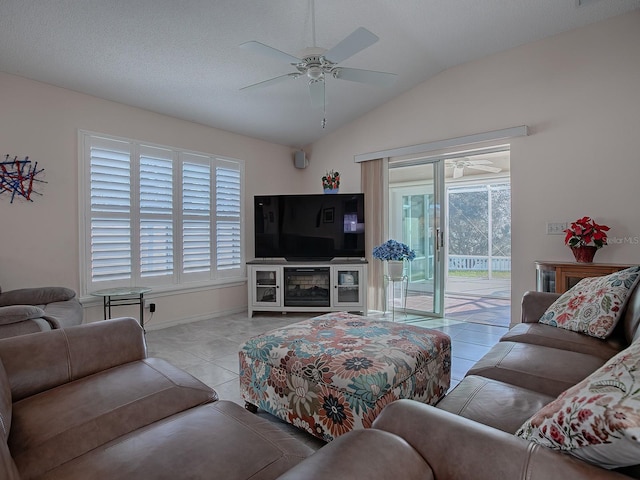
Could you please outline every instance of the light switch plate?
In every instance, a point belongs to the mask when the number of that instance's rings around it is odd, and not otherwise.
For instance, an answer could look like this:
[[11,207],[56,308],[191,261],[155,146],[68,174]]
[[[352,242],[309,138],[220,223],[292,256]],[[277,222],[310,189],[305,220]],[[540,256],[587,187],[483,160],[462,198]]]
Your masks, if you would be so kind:
[[546,227],[546,231],[547,235],[560,235],[564,234],[564,229],[565,231],[568,227],[568,222],[547,222]]

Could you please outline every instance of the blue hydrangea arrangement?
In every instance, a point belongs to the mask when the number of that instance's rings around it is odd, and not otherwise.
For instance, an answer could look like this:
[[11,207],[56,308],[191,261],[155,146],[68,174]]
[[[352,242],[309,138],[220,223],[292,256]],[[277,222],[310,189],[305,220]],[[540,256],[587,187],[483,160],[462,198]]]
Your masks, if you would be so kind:
[[412,261],[415,257],[415,251],[411,249],[405,244],[392,239],[374,248],[372,253],[374,258],[387,261],[392,260],[398,261],[407,260]]

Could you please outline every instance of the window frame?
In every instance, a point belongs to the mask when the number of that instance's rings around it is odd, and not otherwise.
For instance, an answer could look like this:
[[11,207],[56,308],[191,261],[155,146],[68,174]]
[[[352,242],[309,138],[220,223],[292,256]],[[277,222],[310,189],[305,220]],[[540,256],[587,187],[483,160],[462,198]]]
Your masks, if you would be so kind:
[[[189,150],[84,130],[78,130],[79,182],[79,207],[80,285],[81,295],[86,295],[92,291],[107,288],[127,286],[151,286],[156,291],[172,291],[234,283],[245,279],[245,227],[244,223],[245,195],[245,161],[234,158]],[[91,149],[96,145],[116,145],[118,142],[129,148],[130,180],[130,228],[129,243],[131,250],[131,270],[127,279],[94,281],[92,275],[92,218]],[[165,152],[172,162],[172,213],[173,272],[167,275],[143,276],[140,260],[141,254],[140,244],[141,220],[152,218],[158,215],[140,212],[140,158],[147,155],[142,152],[155,150]],[[183,183],[183,165],[195,158],[208,165],[211,173],[209,185],[209,270],[205,272],[183,273],[183,209],[182,205]],[[216,169],[222,166],[237,172],[236,179],[238,192],[236,216],[220,217],[216,211]],[[221,218],[232,218],[237,224],[239,254],[234,248],[232,267],[219,269],[216,256],[217,231],[216,227]]]

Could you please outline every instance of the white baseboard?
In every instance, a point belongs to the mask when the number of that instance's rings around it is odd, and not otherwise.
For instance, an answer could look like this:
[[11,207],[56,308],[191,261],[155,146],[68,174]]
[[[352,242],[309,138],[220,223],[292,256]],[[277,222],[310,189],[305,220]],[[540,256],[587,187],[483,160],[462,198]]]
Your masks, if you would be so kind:
[[222,317],[225,316],[239,314],[247,311],[247,307],[223,311],[219,311],[195,316],[173,319],[160,323],[152,323],[152,318],[145,319],[145,329],[148,331],[158,330],[174,326],[191,323],[199,321]]

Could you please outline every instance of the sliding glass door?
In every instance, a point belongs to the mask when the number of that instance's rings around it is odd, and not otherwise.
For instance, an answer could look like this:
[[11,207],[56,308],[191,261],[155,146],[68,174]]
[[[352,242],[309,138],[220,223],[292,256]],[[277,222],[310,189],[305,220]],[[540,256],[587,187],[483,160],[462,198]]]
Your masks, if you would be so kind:
[[443,262],[444,254],[443,243],[444,233],[442,229],[444,224],[442,203],[444,178],[444,162],[440,160],[432,161],[422,160],[418,165],[412,162],[390,163],[389,168],[389,236],[410,246],[416,252],[416,258],[407,265],[408,286],[406,294],[406,307],[408,312],[432,316],[443,316],[444,290],[443,286],[444,274]]
[[389,196],[388,225],[389,237],[408,244],[416,253],[416,259],[408,264],[407,311],[426,316],[444,316],[446,299],[447,318],[453,315],[468,316],[470,311],[482,312],[487,302],[502,308],[501,300],[510,298],[511,230],[509,166],[510,162],[509,149],[505,145],[465,152],[456,152],[428,158],[390,159],[388,185]]

